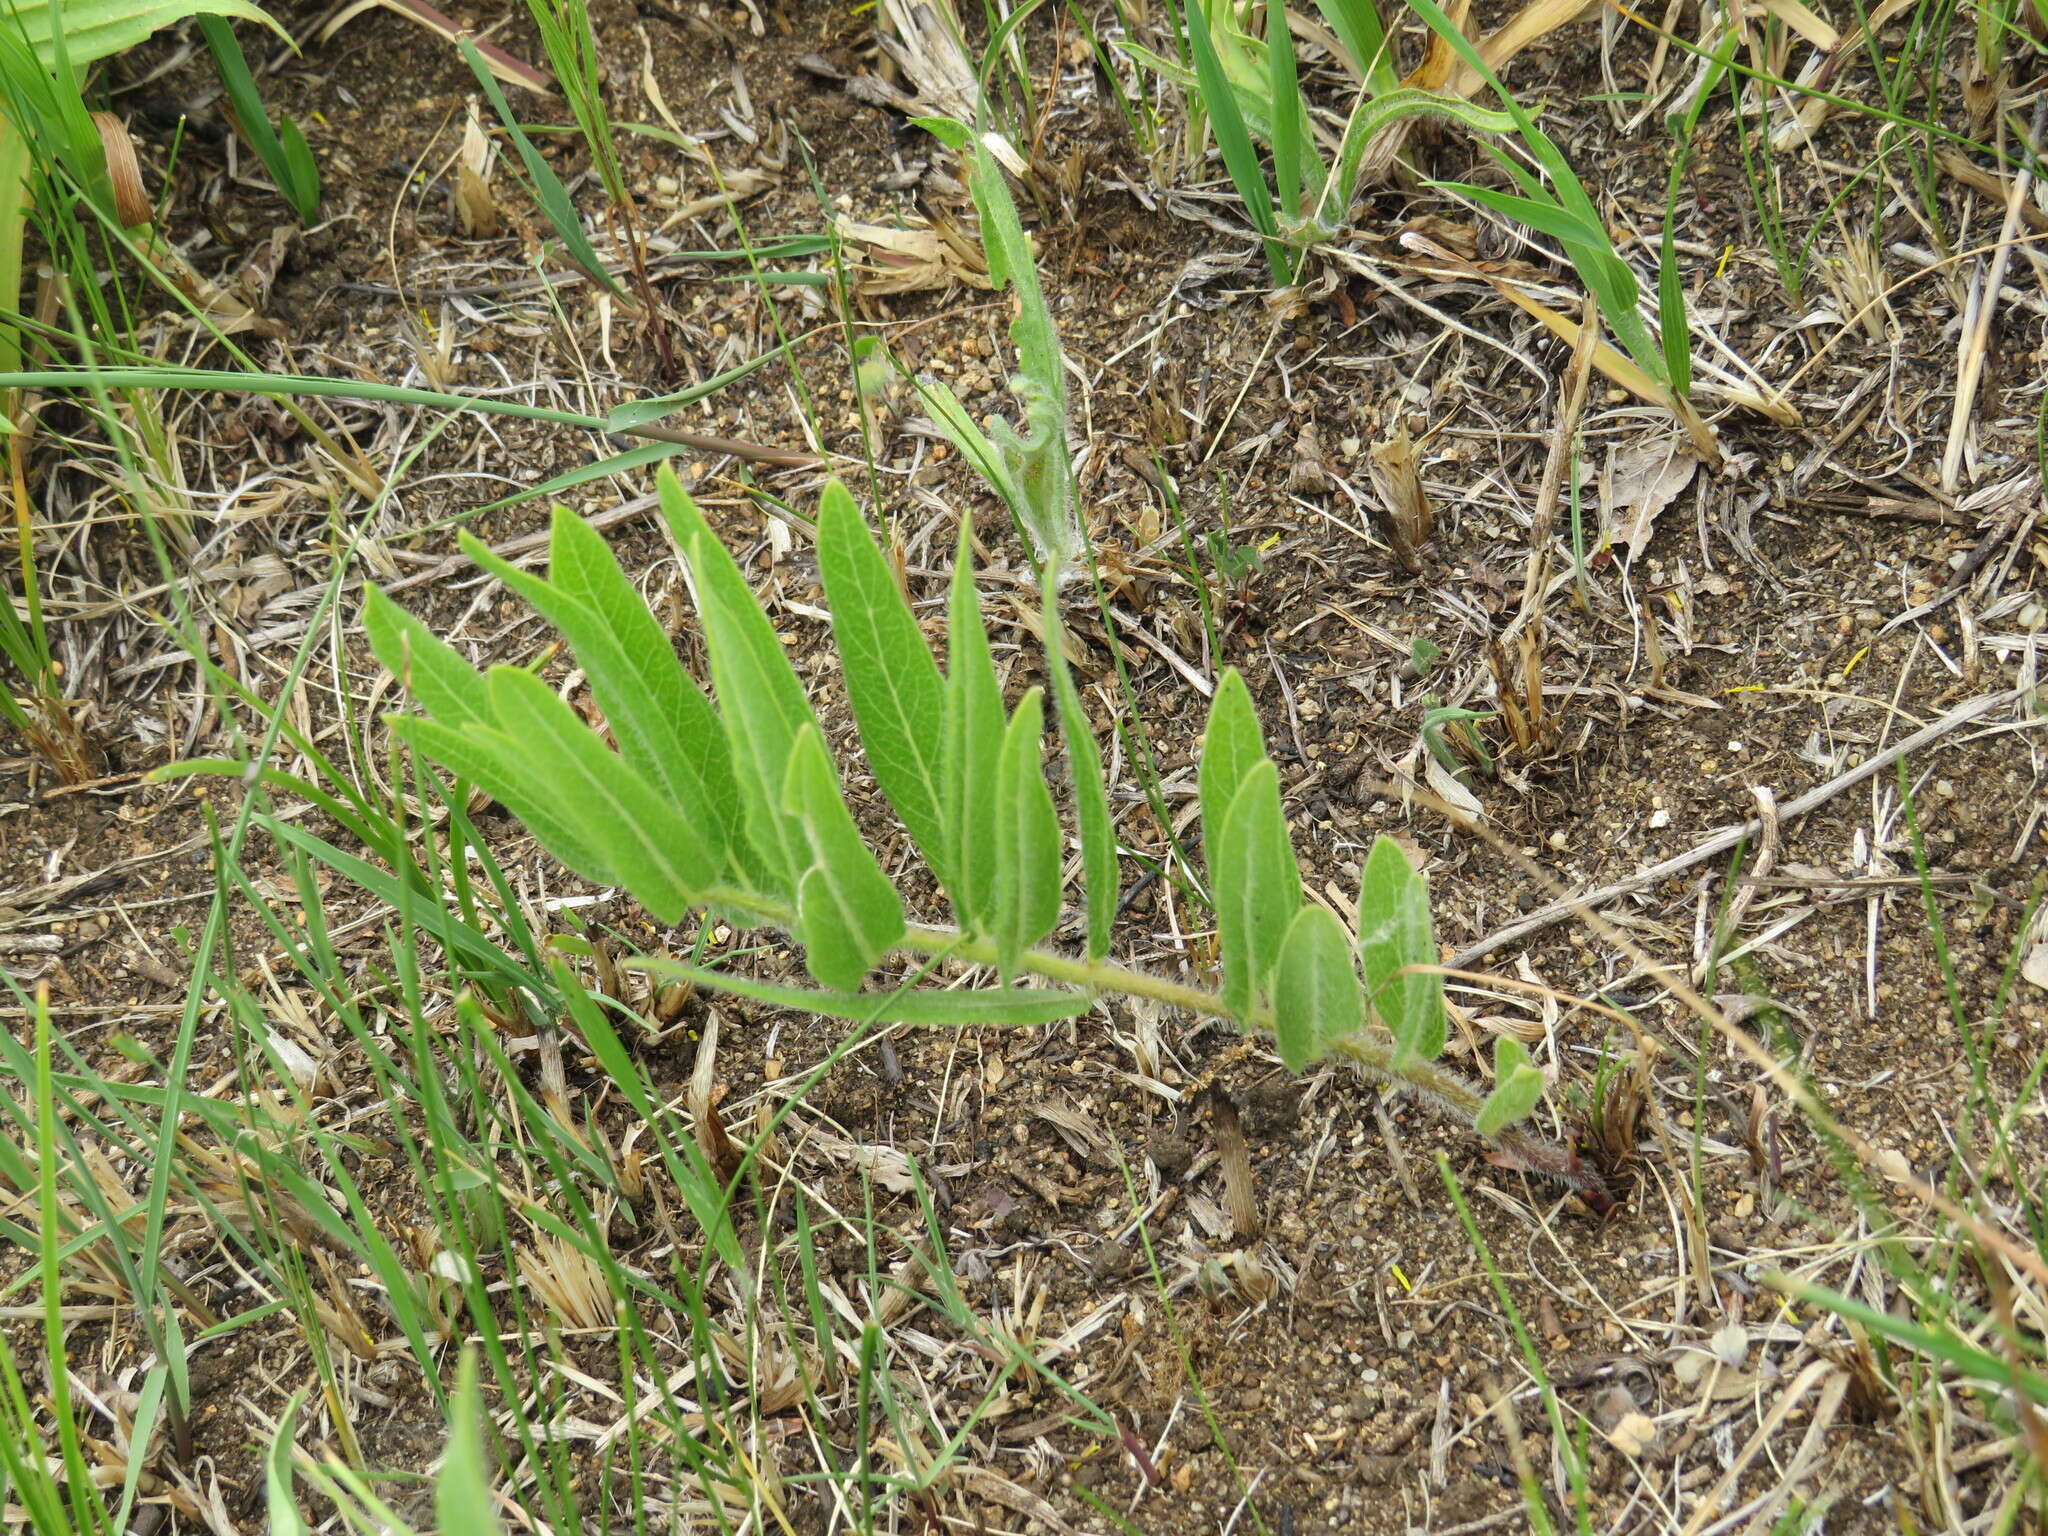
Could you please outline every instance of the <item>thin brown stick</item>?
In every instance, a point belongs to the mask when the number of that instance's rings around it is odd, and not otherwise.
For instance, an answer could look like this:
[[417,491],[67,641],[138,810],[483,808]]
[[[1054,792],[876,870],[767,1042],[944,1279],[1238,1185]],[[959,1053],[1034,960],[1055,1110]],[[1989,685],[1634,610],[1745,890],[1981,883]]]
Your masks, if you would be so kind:
[[[1621,881],[1578,896],[1565,897],[1540,908],[1463,949],[1447,963],[1452,969],[1467,969],[1493,951],[1620,896],[1644,889],[1730,850],[1745,839],[1759,836],[1763,829],[1759,820],[1722,828],[1693,849]],[[1869,760],[1787,803],[1778,813],[1781,820],[1796,818],[1891,767],[1895,762],[1992,711],[2021,697],[2019,692],[2001,692],[1969,700]]]

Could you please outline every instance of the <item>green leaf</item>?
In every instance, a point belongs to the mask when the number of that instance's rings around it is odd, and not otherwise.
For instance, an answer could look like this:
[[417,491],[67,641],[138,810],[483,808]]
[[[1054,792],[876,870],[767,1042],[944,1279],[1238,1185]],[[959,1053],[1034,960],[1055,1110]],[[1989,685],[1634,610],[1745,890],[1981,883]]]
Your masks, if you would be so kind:
[[[261,8],[244,0],[61,0],[61,49],[71,67],[79,69],[138,44],[158,30],[195,15],[238,16],[263,24],[289,44],[291,36]],[[4,25],[27,40],[46,69],[57,68],[59,47],[52,37],[52,5],[49,0],[12,0]]]
[[536,200],[566,248],[572,261],[597,283],[615,295],[624,294],[592,246],[568,190],[518,122],[491,68],[472,40],[465,36],[457,38],[459,49],[512,140]]
[[1216,142],[1253,226],[1263,239],[1270,270],[1276,283],[1284,285],[1293,280],[1293,254],[1278,241],[1272,198],[1259,163],[1256,147],[1219,58],[1205,12],[1204,0],[1184,0],[1183,13],[1202,101],[1208,112]]
[[1325,1055],[1333,1042],[1359,1032],[1364,1022],[1364,1003],[1349,936],[1330,910],[1312,902],[1304,905],[1286,932],[1273,980],[1274,1026],[1279,1055],[1291,1071],[1299,1072]]
[[277,1422],[263,1463],[268,1527],[277,1536],[307,1536],[309,1529],[299,1511],[294,1490],[293,1445],[297,1418],[305,1398],[305,1388],[291,1398]]
[[549,760],[486,726],[457,727],[435,719],[386,714],[383,721],[397,738],[489,793],[522,821],[554,858],[576,874],[596,884],[621,885],[626,882],[602,832],[590,826],[582,803],[563,795]]
[[366,591],[361,618],[367,638],[377,659],[433,717],[453,727],[488,724],[491,718],[486,686],[480,674],[459,653],[379,589],[371,586]]
[[1544,1074],[1531,1063],[1527,1050],[1518,1039],[1503,1035],[1495,1039],[1495,1084],[1474,1120],[1475,1131],[1483,1137],[1492,1137],[1531,1114],[1542,1098],[1546,1085]]
[[1378,11],[1372,0],[1317,0],[1318,7],[1348,55],[1350,64],[1369,88],[1368,94],[1376,97],[1388,94],[1398,86],[1398,74]]
[[1021,953],[1051,932],[1060,918],[1062,839],[1053,801],[1042,770],[1040,745],[1044,727],[1042,689],[1032,688],[1020,702],[1004,734],[997,777],[997,801],[993,841],[996,853],[995,908],[992,936],[996,949],[998,971],[1006,983],[1016,972]]
[[474,1346],[465,1346],[460,1356],[457,1385],[451,1404],[448,1444],[433,1498],[439,1536],[499,1536],[503,1529],[495,1515],[482,1429],[486,1417],[478,1380],[477,1354]]
[[818,518],[817,549],[837,647],[862,744],[878,783],[943,886],[950,892],[957,884],[945,817],[944,748],[945,683],[888,564],[846,488],[835,480],[824,491]]
[[1225,1008],[1244,1022],[1266,997],[1286,934],[1303,903],[1299,873],[1288,833],[1275,764],[1263,758],[1245,778],[1229,807],[1211,866],[1223,970],[1222,998]]
[[780,893],[792,894],[810,858],[806,839],[782,808],[781,790],[798,732],[814,721],[808,702],[781,643],[738,566],[668,467],[658,474],[658,491],[667,520],[685,557],[702,620],[719,709],[727,725],[733,763],[752,839]]
[[620,881],[661,921],[673,923],[719,881],[722,865],[684,814],[608,748],[543,681],[522,669],[500,666],[487,675],[496,724],[513,749],[529,755],[555,795],[567,801],[598,840],[598,850],[619,872]]
[[636,968],[687,980],[706,988],[777,1007],[861,1023],[895,1023],[920,1027],[1031,1026],[1078,1016],[1088,1011],[1094,1000],[1086,994],[1047,988],[1006,987],[970,990],[840,992],[773,985],[727,971],[707,969],[672,960],[635,961]]
[[1197,786],[1201,809],[1203,838],[1213,887],[1217,876],[1216,856],[1222,825],[1244,780],[1267,755],[1256,714],[1241,673],[1229,667],[1219,681],[1211,705],[1198,768]]
[[1119,891],[1117,847],[1100,752],[1064,651],[1062,623],[1056,591],[1048,585],[1044,594],[1045,649],[1055,692],[1062,738],[1066,747],[1081,843],[1086,913],[1086,953],[1089,960],[1101,959],[1107,952]]
[[1378,1015],[1400,1046],[1397,1064],[1433,1061],[1445,1047],[1446,1027],[1441,976],[1433,972],[1396,973],[1409,966],[1433,966],[1438,963],[1426,886],[1398,844],[1383,834],[1376,839],[1364,867],[1358,909],[1360,958],[1367,992]]
[[510,564],[465,532],[460,546],[475,562],[514,589],[563,634],[586,673],[594,698],[610,725],[623,759],[697,826],[716,861],[747,885],[752,870],[742,830],[742,809],[723,724],[694,681],[682,667],[666,634],[625,576],[604,539],[568,508],[556,507],[551,527],[550,582]]
[[956,886],[949,891],[960,925],[971,933],[988,934],[994,925],[997,860],[995,841],[988,833],[995,820],[998,775],[1005,729],[1000,686],[996,677],[973,578],[971,531],[963,518],[949,600],[949,644],[941,783],[946,799],[946,845],[954,857]]
[[825,986],[851,992],[874,963],[904,937],[905,921],[900,897],[877,863],[844,805],[828,751],[816,724],[807,724],[797,735],[785,777],[782,807],[800,822],[809,841],[812,862],[798,884],[798,928],[811,974]]

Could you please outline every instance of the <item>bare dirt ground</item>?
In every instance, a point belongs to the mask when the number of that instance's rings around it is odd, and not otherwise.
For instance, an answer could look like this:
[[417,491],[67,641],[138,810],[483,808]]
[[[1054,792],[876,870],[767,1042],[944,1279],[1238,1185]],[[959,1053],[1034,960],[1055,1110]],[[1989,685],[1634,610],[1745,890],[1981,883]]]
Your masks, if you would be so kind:
[[[1556,1077],[1541,1121],[1602,1169],[1620,1204],[1605,1220],[1417,1108],[1335,1068],[1302,1079],[1190,1021],[1117,1009],[1041,1033],[901,1034],[834,1070],[807,1110],[831,1138],[803,1172],[834,1208],[859,1211],[872,1173],[885,1264],[924,1235],[899,1154],[921,1160],[966,1297],[1123,1426],[1123,1444],[1075,1432],[1059,1394],[1021,1380],[982,1413],[940,1518],[956,1529],[1113,1528],[1082,1489],[1147,1532],[1509,1530],[1525,1521],[1514,1440],[1548,1487],[1560,1461],[1512,1330],[1435,1167],[1446,1156],[1559,1396],[1585,1416],[1595,1529],[1770,1529],[1787,1501],[1832,1495],[1829,1530],[1928,1528],[1984,1516],[2008,1472],[1992,1407],[1961,1390],[1914,1423],[1867,1340],[1765,1284],[1779,1270],[1889,1307],[1897,1299],[1836,1166],[1784,1098],[1609,941],[1566,919],[1474,953],[1457,988],[1453,1054],[1475,1075],[1508,1030]],[[1497,836],[1573,894],[1626,880],[1756,813],[1758,786],[1786,805],[1973,699],[2001,697],[1904,764],[1964,1021],[1990,1018],[2047,850],[2038,669],[2048,557],[2033,433],[2044,351],[2040,304],[2001,311],[1960,495],[1936,484],[1953,394],[1961,267],[1899,286],[1866,331],[1828,286],[1847,234],[1876,246],[1887,282],[1915,271],[1888,246],[1920,235],[1903,212],[1850,231],[1817,211],[1872,136],[1853,119],[1829,126],[1786,194],[1819,253],[1802,302],[1788,299],[1760,245],[1730,144],[1709,115],[1682,217],[1694,306],[1799,408],[1798,428],[1735,412],[1720,419],[1729,464],[1685,474],[1629,551],[1670,424],[1596,381],[1586,413],[1588,573],[1547,602],[1539,655],[1552,735],[1526,752],[1485,726],[1496,763],[1468,780]],[[1503,851],[1403,798],[1428,704],[1494,706],[1489,649],[1518,610],[1529,525],[1569,356],[1512,307],[1399,245],[1412,218],[1484,260],[1545,260],[1400,189],[1367,200],[1349,264],[1309,304],[1273,307],[1231,202],[1160,191],[1063,18],[1033,34],[1046,103],[1024,210],[1073,371],[1085,502],[1141,724],[1175,812],[1186,810],[1209,680],[1239,666],[1275,745],[1308,885],[1345,905],[1374,834],[1399,835],[1428,872],[1446,959],[1479,948],[1556,896]],[[451,164],[473,83],[443,44],[373,11],[270,78],[308,130],[329,184],[320,229],[294,236],[261,306],[283,335],[243,339],[271,367],[493,391],[590,410],[720,372],[800,332],[793,356],[708,399],[690,429],[830,456],[897,538],[919,603],[938,598],[957,519],[972,517],[992,568],[986,602],[1014,697],[1035,675],[1019,552],[994,503],[902,393],[883,401],[870,482],[842,331],[792,287],[776,298],[680,263],[657,275],[682,378],[664,378],[650,337],[579,285],[518,287],[541,224],[502,177],[503,236],[465,238],[450,213]],[[107,780],[62,793],[20,756],[0,762],[0,949],[92,1060],[113,1064],[120,1036],[161,1041],[181,1006],[183,938],[213,890],[205,823],[234,793],[142,782],[146,769],[230,744],[188,657],[156,624],[168,601],[132,529],[57,519],[48,570],[68,662],[110,757]],[[1767,873],[1712,857],[1605,904],[1606,916],[1661,964],[1696,967],[1731,902],[1741,919],[1711,989],[1801,1068],[1843,1122],[1939,1183],[1972,1067],[1945,988],[1891,770],[1781,822]],[[876,69],[869,16],[834,5],[674,8],[599,6],[619,112],[698,136],[757,242],[848,219],[973,221],[933,142],[827,77]],[[289,706],[330,744],[376,676],[352,625],[361,580],[382,583],[481,659],[532,660],[547,631],[458,557],[450,524],[481,504],[590,458],[573,431],[459,421],[432,441],[416,413],[336,403],[324,417],[385,468],[420,449],[380,513]],[[274,411],[216,398],[179,408],[198,546],[177,559],[213,660],[274,699],[362,502]],[[1591,18],[1513,71],[1620,230],[1660,223],[1665,164],[1596,101],[1601,53],[1639,85],[1649,46]],[[810,550],[753,492],[808,510],[824,473],[701,453],[677,460],[828,702],[837,687]],[[1008,301],[942,280],[894,294],[871,261],[856,326],[984,412],[1002,408]],[[242,1530],[261,1524],[259,1442],[301,1363],[255,1329],[208,1360],[196,1434]],[[201,108],[176,168],[170,216],[201,267],[228,274],[288,216],[232,170],[216,108]],[[721,1075],[733,1124],[829,1051],[837,1027],[721,1001]],[[662,240],[690,250],[735,244],[702,157],[636,138],[626,158]],[[633,475],[572,493],[609,536],[695,658],[679,573]],[[1406,422],[1437,517],[1419,575],[1401,569],[1374,523],[1370,451]],[[1207,963],[1205,918],[1164,882],[1130,902],[1118,954],[1169,971]],[[2045,1046],[2043,993],[2019,982],[1984,1045],[1991,1098],[2009,1105]],[[190,66],[140,86],[128,103],[157,176]],[[1256,552],[1213,590],[1215,651],[1162,473],[1177,485],[1194,547]],[[397,1386],[364,1425],[370,1455],[413,1468],[429,1459]],[[962,1339],[934,1334],[927,1392],[964,1416],[980,1381]],[[1955,180],[1942,193],[1959,249],[1990,238],[2003,207]],[[1119,755],[1122,842],[1155,858],[1167,844]],[[1103,729],[1122,700],[1106,628],[1081,620]],[[565,884],[503,819],[486,823],[538,893]],[[543,526],[530,503],[467,524],[502,549]],[[693,1064],[687,1033],[647,1053],[657,1087],[678,1092]],[[1467,176],[1476,156],[1454,137],[1416,149],[1426,171]],[[2048,1165],[2038,1101],[2017,1122],[2031,1178]],[[656,953],[688,942],[614,909],[622,933]],[[1256,1219],[1232,1205],[1224,1166],[1248,1156]],[[226,1042],[202,1035],[195,1085],[232,1071]],[[98,1341],[108,1371],[140,1343],[114,1327]],[[869,1258],[849,1236],[828,1257],[859,1274]],[[246,930],[236,963],[261,969],[264,935]],[[348,941],[371,964],[375,923]]]

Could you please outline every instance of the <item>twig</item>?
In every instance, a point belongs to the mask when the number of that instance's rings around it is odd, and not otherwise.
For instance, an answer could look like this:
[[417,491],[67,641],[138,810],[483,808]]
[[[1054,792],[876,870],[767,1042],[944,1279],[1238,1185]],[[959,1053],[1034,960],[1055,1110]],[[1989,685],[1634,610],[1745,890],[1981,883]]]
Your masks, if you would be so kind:
[[1958,486],[1968,429],[1987,351],[1991,325],[2029,189],[2044,123],[2048,123],[2048,96],[2038,97],[2028,138],[2029,153],[2014,175],[2007,199],[2004,221],[1988,275],[1975,295],[1976,305],[1962,337],[1955,397],[1947,443],[1941,465],[1940,484],[1944,492],[1953,493]]
[[[1725,852],[1762,831],[1761,822],[1753,820],[1719,830],[1695,848],[1619,882],[1582,895],[1555,901],[1500,929],[1458,953],[1447,964],[1453,968],[1467,968],[1495,950],[1588,909],[1655,884]],[[1891,767],[1896,761],[1935,742],[1956,729],[2022,697],[2018,691],[1984,695],[1961,704],[1927,726],[1855,768],[1785,804],[1779,811],[1780,821],[1796,818]]]

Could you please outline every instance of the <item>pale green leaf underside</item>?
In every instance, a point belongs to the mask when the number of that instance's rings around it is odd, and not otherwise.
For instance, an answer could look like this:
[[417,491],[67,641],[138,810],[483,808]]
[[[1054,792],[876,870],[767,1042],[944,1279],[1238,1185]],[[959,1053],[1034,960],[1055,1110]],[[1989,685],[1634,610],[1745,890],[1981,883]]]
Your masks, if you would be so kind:
[[1446,1035],[1441,976],[1403,968],[1437,964],[1426,886],[1399,845],[1385,835],[1376,839],[1363,871],[1359,904],[1359,948],[1366,989],[1378,1016],[1399,1044],[1405,1060],[1429,1061],[1443,1051]]

